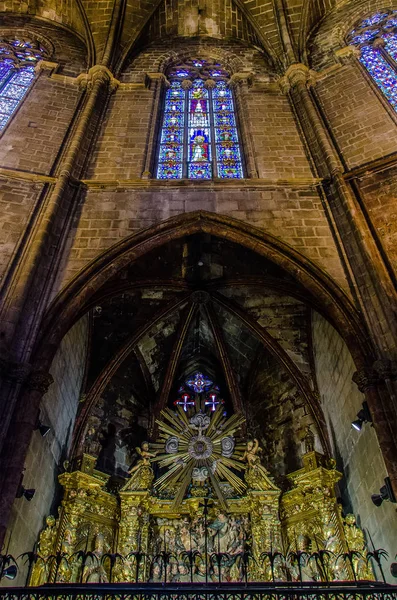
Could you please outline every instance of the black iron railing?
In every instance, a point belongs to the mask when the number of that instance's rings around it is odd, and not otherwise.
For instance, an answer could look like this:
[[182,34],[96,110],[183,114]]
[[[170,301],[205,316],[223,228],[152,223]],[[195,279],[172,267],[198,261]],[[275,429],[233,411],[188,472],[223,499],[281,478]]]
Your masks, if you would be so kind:
[[397,600],[397,586],[374,582],[353,582],[321,584],[310,582],[297,585],[294,583],[270,583],[262,584],[258,583],[220,584],[165,584],[161,585],[149,584],[71,584],[67,585],[55,584],[31,588],[27,587],[11,588],[0,588],[0,600],[153,600]]

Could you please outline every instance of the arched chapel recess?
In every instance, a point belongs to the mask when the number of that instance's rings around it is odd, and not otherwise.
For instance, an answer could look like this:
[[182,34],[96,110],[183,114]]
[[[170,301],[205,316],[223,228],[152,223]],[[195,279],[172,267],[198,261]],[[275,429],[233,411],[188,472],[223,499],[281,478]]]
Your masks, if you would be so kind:
[[[381,573],[349,551],[366,558],[369,538],[395,555],[395,505],[374,506],[370,495],[390,485],[397,495],[396,419],[395,226],[396,114],[364,68],[349,32],[361,25],[365,36],[376,24],[376,13],[385,11],[383,27],[393,27],[395,6],[376,1],[332,3],[257,2],[204,0],[195,6],[174,0],[150,3],[125,0],[14,2],[0,3],[6,51],[17,52],[11,40],[22,40],[45,49],[35,71],[33,84],[2,132],[0,148],[0,179],[5,181],[0,340],[1,401],[0,408],[0,535],[13,555],[38,547],[43,556],[29,573],[31,583],[84,581],[209,582],[253,580],[337,580],[380,577]],[[230,91],[240,128],[213,129],[209,147],[200,129],[190,142],[185,131],[182,178],[157,179],[164,100],[172,73],[194,60],[222,73],[205,78],[210,123],[232,111],[217,105],[214,89]],[[167,552],[191,552],[204,553],[204,562],[167,564]],[[186,178],[192,163],[207,162],[212,149],[211,177]],[[241,163],[231,156],[233,139],[217,141],[221,131],[239,138]],[[301,552],[310,554],[304,575],[293,557]],[[246,570],[247,548],[251,548],[260,570]],[[143,549],[153,560],[140,570],[137,559]],[[73,556],[92,551],[91,562],[78,565]],[[59,569],[47,569],[55,555],[66,557]],[[360,435],[350,427],[358,415],[363,416]],[[121,552],[125,568],[105,557]],[[333,559],[318,567],[318,550]],[[284,556],[282,565],[271,562],[275,550]],[[196,100],[188,89],[184,91],[186,103]]]

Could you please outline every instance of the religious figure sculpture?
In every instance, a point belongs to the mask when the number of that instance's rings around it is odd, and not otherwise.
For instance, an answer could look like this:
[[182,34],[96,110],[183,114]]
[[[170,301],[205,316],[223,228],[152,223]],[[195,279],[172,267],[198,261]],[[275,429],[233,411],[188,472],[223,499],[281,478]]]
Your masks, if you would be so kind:
[[49,571],[49,557],[54,554],[55,550],[56,536],[57,535],[56,520],[54,516],[50,515],[46,519],[46,528],[40,533],[38,547],[38,557],[33,567],[32,572],[30,585],[35,586],[39,586],[48,581]]
[[305,431],[305,435],[303,439],[305,446],[305,453],[313,452],[314,451],[315,441],[315,437],[309,425],[309,426],[306,427]]
[[272,485],[268,478],[269,473],[265,467],[261,463],[259,454],[262,450],[256,437],[254,440],[249,440],[243,455],[239,460],[246,463],[246,468],[245,479],[249,487],[253,489],[262,489],[264,485],[267,487],[272,487]]
[[142,443],[140,448],[136,446],[136,451],[141,458],[138,460],[137,464],[128,471],[131,477],[127,482],[122,489],[122,491],[128,491],[134,489],[147,489],[150,485],[153,479],[153,469],[152,471],[150,460],[156,456],[158,452],[149,452],[149,443],[145,441]]
[[371,565],[367,560],[367,555],[365,538],[364,533],[361,528],[357,526],[355,516],[351,513],[346,515],[344,522],[344,530],[346,542],[348,548],[348,552],[351,553],[351,564],[357,578],[357,579],[374,580],[374,574]]

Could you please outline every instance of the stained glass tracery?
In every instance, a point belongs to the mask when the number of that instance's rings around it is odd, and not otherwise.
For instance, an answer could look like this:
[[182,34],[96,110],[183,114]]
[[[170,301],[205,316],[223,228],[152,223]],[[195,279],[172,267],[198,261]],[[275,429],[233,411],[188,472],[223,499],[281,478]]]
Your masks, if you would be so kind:
[[360,49],[360,60],[386,98],[396,111],[397,109],[397,11],[382,11],[362,21],[359,26],[350,35],[348,40],[350,44],[358,45]]
[[218,65],[202,60],[187,61],[186,66],[174,68],[169,75],[171,84],[166,93],[158,157],[157,178],[162,179],[210,179],[214,177],[225,178],[243,178],[242,160],[236,121],[233,95],[228,83],[228,74]]
[[16,39],[12,40],[0,40],[0,132],[4,129],[26,94],[34,78],[34,70],[35,64],[45,56],[46,52],[44,48],[37,42]]

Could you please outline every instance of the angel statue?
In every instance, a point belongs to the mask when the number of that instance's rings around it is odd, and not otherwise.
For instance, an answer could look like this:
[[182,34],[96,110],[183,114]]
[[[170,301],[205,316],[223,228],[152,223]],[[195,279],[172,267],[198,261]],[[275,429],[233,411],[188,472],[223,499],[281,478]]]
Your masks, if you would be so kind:
[[151,467],[150,460],[156,456],[158,452],[149,452],[149,443],[146,441],[141,443],[141,447],[136,447],[136,450],[140,458],[136,464],[128,471],[131,477],[122,489],[122,491],[127,491],[135,489],[147,489],[151,485],[153,478],[153,471]]
[[[261,464],[261,460],[259,454],[262,450],[256,437],[254,440],[249,440],[243,455],[240,457],[240,461],[246,462],[246,468],[245,479],[248,485],[253,489],[269,489],[269,487],[273,487],[273,485],[268,478],[269,471]],[[264,484],[266,488],[263,488]]]

